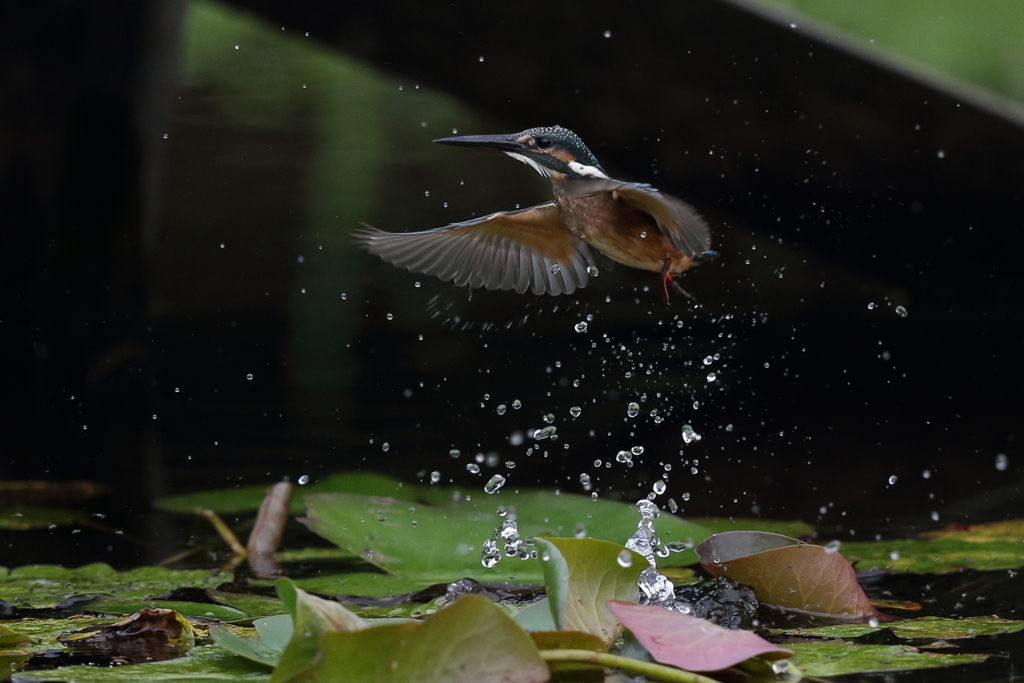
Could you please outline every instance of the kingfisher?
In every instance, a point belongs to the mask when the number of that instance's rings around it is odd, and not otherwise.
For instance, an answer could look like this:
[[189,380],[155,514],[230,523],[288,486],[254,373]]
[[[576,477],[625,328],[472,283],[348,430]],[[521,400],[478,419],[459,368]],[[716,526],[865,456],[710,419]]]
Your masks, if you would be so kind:
[[496,150],[528,165],[551,181],[554,200],[525,209],[494,213],[481,218],[420,232],[390,233],[366,224],[353,235],[369,252],[398,267],[471,287],[549,295],[571,294],[597,274],[593,249],[628,267],[659,273],[663,300],[669,301],[669,289],[686,294],[673,279],[704,255],[713,255],[708,225],[691,206],[648,185],[611,179],[581,139],[566,127],[535,127],[512,135],[476,135],[440,138],[435,143]]

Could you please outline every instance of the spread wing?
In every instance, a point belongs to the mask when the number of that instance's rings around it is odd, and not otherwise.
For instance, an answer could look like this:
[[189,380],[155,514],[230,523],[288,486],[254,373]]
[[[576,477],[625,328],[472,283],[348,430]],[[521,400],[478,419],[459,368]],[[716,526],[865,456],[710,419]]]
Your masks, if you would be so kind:
[[587,268],[595,263],[590,249],[567,229],[553,201],[523,210],[495,213],[482,218],[421,232],[389,233],[368,225],[352,234],[369,252],[398,267],[464,285],[522,293],[530,289],[536,294],[569,294],[586,285],[589,278]]
[[707,224],[691,206],[674,197],[663,194],[649,185],[624,182],[611,179],[582,179],[567,183],[567,191],[577,197],[584,197],[612,191],[617,197],[631,206],[652,216],[656,221],[664,236],[674,248],[691,258],[707,252],[711,245],[710,233]]

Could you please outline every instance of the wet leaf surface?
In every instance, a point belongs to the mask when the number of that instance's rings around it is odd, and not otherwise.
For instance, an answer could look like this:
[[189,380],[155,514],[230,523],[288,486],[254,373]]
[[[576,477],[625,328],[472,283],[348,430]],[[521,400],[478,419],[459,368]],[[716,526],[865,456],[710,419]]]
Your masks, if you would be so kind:
[[783,610],[790,615],[798,614],[809,619],[867,622],[870,618],[885,621],[892,619],[874,608],[858,584],[855,572],[849,562],[840,554],[820,546],[801,543],[793,539],[772,533],[738,531],[714,535],[700,544],[696,550],[702,561],[702,566],[715,576],[721,576],[751,586],[760,602]]
[[56,526],[90,526],[94,524],[87,514],[80,511],[60,508],[24,507],[11,507],[9,508],[0,508],[0,530],[17,531],[32,529],[44,529]]
[[861,644],[842,641],[826,641],[828,642],[786,644],[794,652],[793,660],[806,676],[832,676],[877,671],[889,671],[936,668],[984,661],[988,655],[970,654],[942,654],[922,651],[910,646]]
[[541,555],[552,618],[558,630],[586,632],[601,638],[607,648],[618,636],[622,628],[606,605],[609,600],[635,602],[639,596],[637,584],[640,574],[649,565],[644,557],[617,544],[589,539],[536,538],[538,549]]
[[380,626],[350,633],[327,633],[321,638],[322,654],[311,671],[309,681],[345,681],[349,683],[386,683],[402,681],[426,683],[538,683],[548,680],[548,670],[528,635],[495,605],[485,598],[469,594],[422,622]]
[[918,619],[910,619],[877,626],[865,624],[850,624],[798,629],[776,629],[774,632],[807,637],[856,638],[882,630],[887,630],[898,638],[915,639],[955,640],[987,635],[1015,633],[1024,629],[1024,622],[1002,619],[995,617],[974,617],[962,619],[952,619],[940,617],[923,617]]
[[194,646],[195,639],[192,626],[184,617],[170,609],[144,609],[119,622],[67,632],[58,636],[57,641],[71,650],[99,654],[129,664],[165,660],[175,658],[186,652]]
[[657,606],[611,601],[607,606],[614,615],[659,662],[698,672],[716,671],[733,666],[752,657],[758,656],[770,659],[786,658],[793,653],[789,650],[772,644],[750,631],[725,629],[707,621]]

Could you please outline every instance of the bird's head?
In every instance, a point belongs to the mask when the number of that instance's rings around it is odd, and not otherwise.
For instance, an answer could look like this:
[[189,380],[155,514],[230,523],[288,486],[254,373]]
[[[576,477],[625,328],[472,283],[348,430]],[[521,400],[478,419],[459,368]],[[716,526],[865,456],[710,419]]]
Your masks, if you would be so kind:
[[608,178],[594,156],[577,135],[570,130],[559,126],[533,128],[510,135],[485,135],[450,137],[434,140],[438,143],[499,150],[510,156],[531,166],[539,173],[554,179]]

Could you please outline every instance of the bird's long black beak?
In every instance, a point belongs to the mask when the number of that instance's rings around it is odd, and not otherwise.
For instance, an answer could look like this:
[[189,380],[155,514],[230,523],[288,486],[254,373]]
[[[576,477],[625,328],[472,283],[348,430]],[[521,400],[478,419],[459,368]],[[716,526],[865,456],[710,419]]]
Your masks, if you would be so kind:
[[526,153],[530,151],[526,146],[516,141],[514,135],[471,135],[436,139],[434,142],[456,146],[473,147],[485,149],[492,149],[507,152]]

